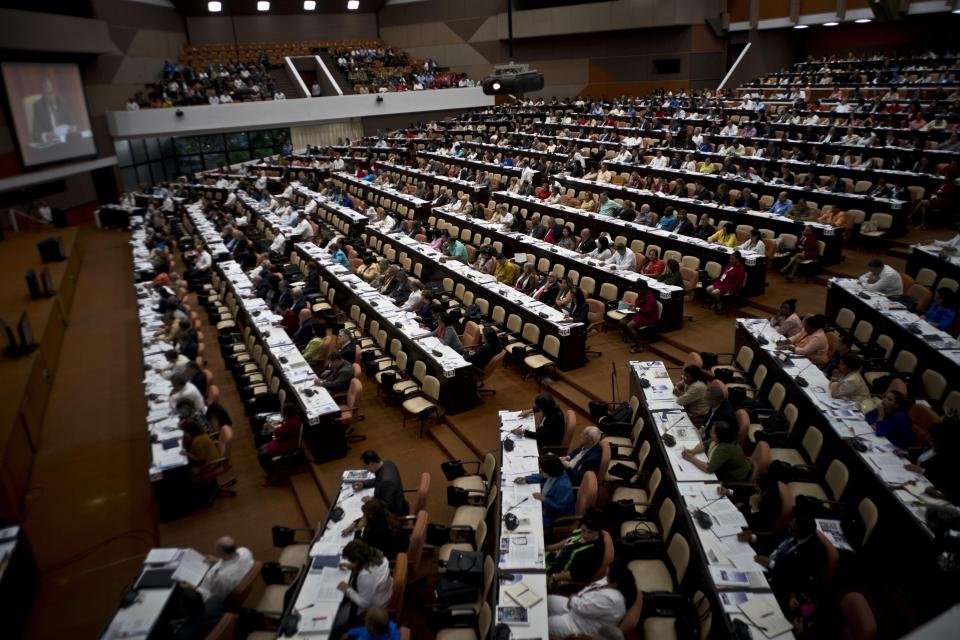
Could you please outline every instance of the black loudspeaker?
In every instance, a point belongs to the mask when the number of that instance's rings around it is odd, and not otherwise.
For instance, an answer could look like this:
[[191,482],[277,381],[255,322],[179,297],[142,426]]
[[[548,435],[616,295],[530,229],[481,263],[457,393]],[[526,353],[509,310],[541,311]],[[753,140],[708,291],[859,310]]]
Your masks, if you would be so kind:
[[898,20],[902,18],[901,6],[902,6],[901,0],[870,0],[869,5],[876,21],[882,22],[889,21]]
[[37,246],[41,259],[43,263],[58,262],[66,259],[62,249],[61,240],[56,237],[52,237],[38,243]]

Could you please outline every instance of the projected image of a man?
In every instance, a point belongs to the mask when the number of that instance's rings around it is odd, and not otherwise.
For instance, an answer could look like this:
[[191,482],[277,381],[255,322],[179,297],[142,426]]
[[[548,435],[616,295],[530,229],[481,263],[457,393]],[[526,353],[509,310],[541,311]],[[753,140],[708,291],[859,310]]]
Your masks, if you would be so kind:
[[67,102],[57,89],[53,77],[47,76],[43,81],[43,92],[40,98],[35,101],[33,105],[32,138],[34,142],[49,142],[59,139],[76,130],[76,122]]

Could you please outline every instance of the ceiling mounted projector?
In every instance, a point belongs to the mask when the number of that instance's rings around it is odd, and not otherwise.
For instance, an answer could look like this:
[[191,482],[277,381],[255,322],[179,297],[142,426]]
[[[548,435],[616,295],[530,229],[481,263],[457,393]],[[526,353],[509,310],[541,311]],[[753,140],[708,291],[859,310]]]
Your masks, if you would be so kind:
[[507,95],[542,90],[544,86],[544,77],[542,73],[529,69],[528,65],[510,65],[496,67],[491,75],[483,79],[481,83],[483,92],[487,95]]

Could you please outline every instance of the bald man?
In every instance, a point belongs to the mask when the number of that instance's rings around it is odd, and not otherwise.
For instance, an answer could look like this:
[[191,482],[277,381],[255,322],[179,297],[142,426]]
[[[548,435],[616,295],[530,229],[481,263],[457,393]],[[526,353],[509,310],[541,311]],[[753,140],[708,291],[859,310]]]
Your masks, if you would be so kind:
[[592,426],[587,426],[583,430],[579,446],[561,460],[573,485],[579,486],[585,473],[591,471],[598,474],[602,456],[602,449],[599,445],[603,435],[599,428]]
[[207,562],[212,565],[199,585],[194,586],[181,580],[180,586],[186,589],[195,589],[203,598],[205,602],[212,602],[223,603],[252,568],[254,561],[251,551],[244,547],[237,547],[236,542],[232,537],[225,536],[218,539],[215,544],[214,555],[207,557]]
[[314,318],[311,308],[303,308],[298,312],[299,327],[293,337],[293,341],[299,348],[303,349],[314,336],[314,327],[320,323]]

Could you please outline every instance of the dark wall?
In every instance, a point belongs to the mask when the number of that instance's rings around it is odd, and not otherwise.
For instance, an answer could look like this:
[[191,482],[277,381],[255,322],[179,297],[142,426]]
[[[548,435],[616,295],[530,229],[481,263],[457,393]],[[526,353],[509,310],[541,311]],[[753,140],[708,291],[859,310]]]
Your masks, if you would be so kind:
[[191,44],[198,45],[207,44],[230,43],[234,42],[234,24],[236,29],[236,37],[239,42],[275,42],[325,40],[377,39],[376,13],[345,13],[340,14],[237,16],[233,18],[226,16],[203,16],[187,18],[187,27]]

